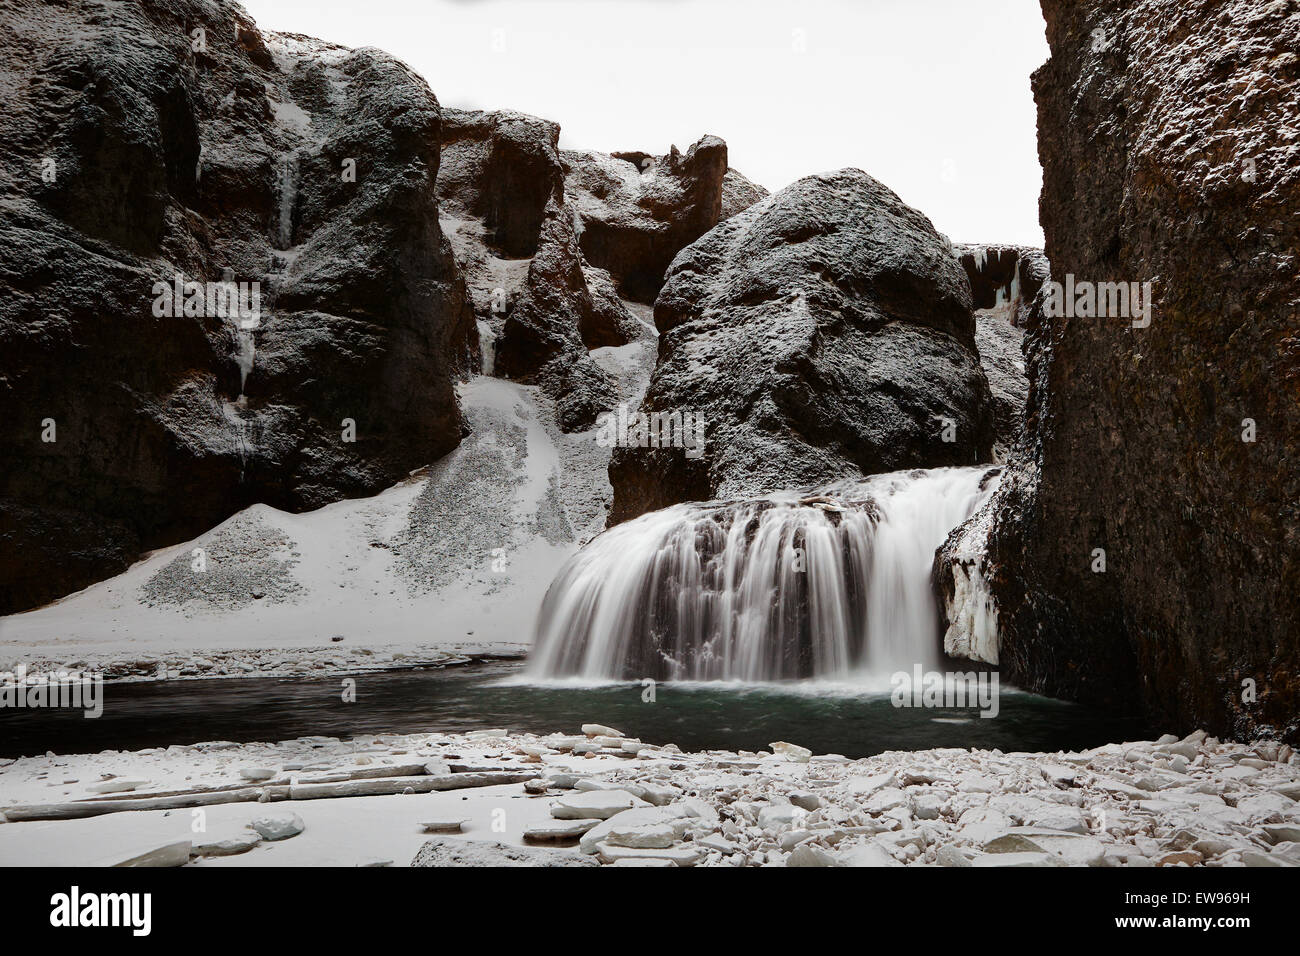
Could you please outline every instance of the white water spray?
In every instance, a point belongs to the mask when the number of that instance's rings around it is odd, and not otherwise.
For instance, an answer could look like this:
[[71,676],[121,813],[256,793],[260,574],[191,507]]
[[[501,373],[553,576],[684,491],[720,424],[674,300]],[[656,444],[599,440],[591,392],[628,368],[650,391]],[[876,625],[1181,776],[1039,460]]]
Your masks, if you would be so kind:
[[561,569],[544,599],[529,668],[532,677],[764,681],[808,677],[848,679],[886,675],[899,670],[936,669],[941,659],[938,614],[931,579],[935,550],[993,492],[996,470],[986,466],[899,472],[831,486],[810,494],[780,494],[758,500],[677,505],[620,525],[597,537]]

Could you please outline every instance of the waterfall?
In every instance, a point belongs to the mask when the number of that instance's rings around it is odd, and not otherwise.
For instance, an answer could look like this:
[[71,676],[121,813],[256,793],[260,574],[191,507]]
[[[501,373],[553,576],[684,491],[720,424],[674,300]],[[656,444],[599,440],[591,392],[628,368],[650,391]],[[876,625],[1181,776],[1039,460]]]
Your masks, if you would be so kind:
[[278,198],[278,217],[276,233],[276,245],[281,249],[290,249],[293,245],[293,214],[297,199],[299,183],[299,156],[296,150],[284,155],[279,171],[277,184]]
[[243,418],[241,405],[227,401],[222,403],[222,415],[233,427],[235,435],[234,445],[240,461],[240,483],[245,480],[247,462],[253,451],[249,423]]
[[898,670],[935,669],[941,660],[938,615],[931,579],[935,550],[993,491],[997,469],[986,466],[897,472],[830,486],[810,493],[783,493],[755,500],[682,504],[645,515],[602,533],[562,567],[544,598],[528,670],[532,677],[765,681],[809,677],[845,679],[886,676]]
[[253,331],[240,328],[236,332],[239,350],[235,357],[240,370],[240,399],[244,399],[244,391],[248,376],[251,372],[254,364],[256,352],[256,345]]
[[229,323],[234,332],[236,348],[234,358],[240,372],[239,394],[234,402],[223,402],[222,415],[235,429],[235,445],[240,461],[240,482],[244,482],[247,463],[253,450],[249,424],[244,417],[247,401],[245,389],[256,359],[256,332],[261,320],[261,296],[258,282],[236,284],[231,277],[234,270],[226,269],[226,277],[221,284],[225,306],[220,312]]
[[496,335],[491,325],[483,319],[477,319],[477,326],[479,335],[481,356],[481,374],[490,376],[494,374]]

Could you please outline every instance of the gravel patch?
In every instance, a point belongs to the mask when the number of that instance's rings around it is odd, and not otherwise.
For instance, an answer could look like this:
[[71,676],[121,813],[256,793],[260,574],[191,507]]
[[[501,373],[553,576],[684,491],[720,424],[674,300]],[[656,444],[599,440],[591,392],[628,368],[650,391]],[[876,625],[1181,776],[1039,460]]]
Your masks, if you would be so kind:
[[237,515],[209,534],[197,540],[196,548],[203,551],[201,558],[192,550],[181,554],[140,587],[140,601],[147,606],[181,606],[193,604],[226,610],[241,608],[259,602],[274,604],[292,601],[303,589],[292,574],[300,556],[296,544],[253,512],[247,511]]

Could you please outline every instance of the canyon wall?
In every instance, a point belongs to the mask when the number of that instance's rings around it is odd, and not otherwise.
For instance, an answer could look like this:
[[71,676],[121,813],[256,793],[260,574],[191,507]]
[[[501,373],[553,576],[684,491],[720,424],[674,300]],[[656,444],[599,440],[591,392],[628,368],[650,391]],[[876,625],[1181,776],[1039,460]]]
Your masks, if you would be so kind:
[[[583,430],[619,399],[614,381],[589,352],[650,335],[645,318],[668,262],[689,242],[765,193],[727,166],[726,143],[709,135],[685,152],[609,154],[559,151],[556,123],[512,112],[444,111],[424,81],[388,54],[261,30],[230,0],[152,0],[110,5],[72,0],[0,5],[0,53],[9,67],[0,131],[9,158],[0,174],[0,614],[35,607],[121,571],[147,551],[189,539],[255,502],[295,512],[385,489],[454,449],[469,428],[457,403],[456,383],[485,368],[543,389],[565,430]],[[248,314],[221,306],[241,289]]]
[[[108,6],[86,2],[7,5],[0,52],[12,72],[0,132],[11,160],[0,175],[0,271],[1,441],[6,455],[0,474],[0,612],[30,607],[122,570],[143,551],[192,536],[256,500],[296,510],[379,490],[457,446],[463,426],[452,385],[474,350],[474,319],[436,213],[440,105],[423,81],[379,50],[349,50],[301,37],[260,32],[236,4],[195,0],[149,0]],[[258,290],[257,316],[224,316],[207,289],[235,289]]]
[[[1044,178],[1041,213],[1052,277],[1077,289],[1074,303],[1051,303],[1043,291],[1025,317],[1030,384],[1026,437],[993,502],[950,540],[936,571],[952,622],[948,649],[999,661],[1005,677],[1028,689],[1143,712],[1162,728],[1239,735],[1273,733],[1294,740],[1300,730],[1300,176],[1300,7],[1294,0],[1083,0],[1043,0],[1051,58],[1033,77]],[[1112,308],[1087,309],[1089,283],[1151,283],[1150,312]],[[972,602],[997,613],[997,637],[970,633]],[[987,557],[972,557],[971,535],[986,538]]]

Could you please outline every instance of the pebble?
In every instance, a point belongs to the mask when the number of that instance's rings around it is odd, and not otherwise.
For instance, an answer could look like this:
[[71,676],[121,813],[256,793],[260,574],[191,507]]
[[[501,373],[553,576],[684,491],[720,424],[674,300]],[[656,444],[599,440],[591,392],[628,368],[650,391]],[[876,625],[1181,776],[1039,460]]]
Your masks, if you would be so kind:
[[469,822],[467,818],[458,818],[456,819],[450,819],[423,821],[420,824],[424,832],[435,833],[456,833],[461,832],[465,823]]

